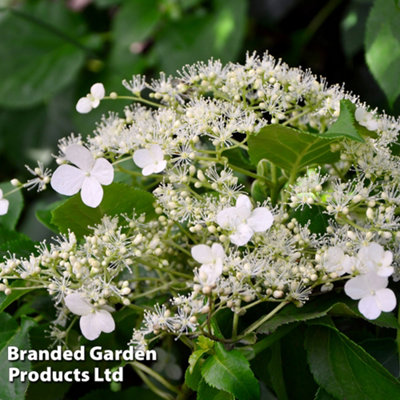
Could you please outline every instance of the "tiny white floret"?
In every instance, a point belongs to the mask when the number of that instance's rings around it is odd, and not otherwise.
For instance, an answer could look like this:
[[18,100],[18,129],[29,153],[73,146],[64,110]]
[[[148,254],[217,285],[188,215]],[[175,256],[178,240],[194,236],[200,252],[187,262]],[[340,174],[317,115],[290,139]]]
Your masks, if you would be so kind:
[[94,340],[98,338],[102,332],[109,333],[115,330],[115,323],[111,314],[110,311],[113,311],[112,307],[106,305],[101,307],[95,307],[80,293],[73,293],[65,296],[65,304],[72,313],[81,316],[80,321],[80,328],[83,335],[85,337],[89,340]]
[[0,188],[0,215],[4,215],[7,214],[9,206],[9,200],[3,198],[3,192]]
[[108,185],[112,183],[114,176],[114,172],[112,164],[104,158],[95,159],[90,151],[83,146],[76,144],[71,144],[65,151],[65,159],[77,166],[68,165],[64,164],[58,167],[51,177],[51,185],[54,190],[61,194],[69,196],[73,195],[81,191],[81,196],[83,203],[90,207],[95,208],[101,203],[103,196],[103,190],[101,185]]
[[245,245],[251,238],[255,232],[264,232],[271,227],[273,220],[273,215],[266,207],[259,207],[254,209],[248,196],[244,195],[240,195],[237,199],[235,207],[229,207],[219,212],[216,219],[218,224],[224,229],[232,231],[230,237],[231,242],[239,246]]
[[142,168],[142,173],[145,177],[154,173],[158,173],[164,170],[167,164],[166,160],[164,160],[164,153],[158,144],[152,144],[149,149],[140,149],[135,151],[133,157],[134,162],[138,167]]
[[76,110],[80,113],[89,113],[93,109],[99,107],[100,101],[104,98],[105,94],[105,89],[102,83],[96,83],[91,86],[90,93],[83,97],[79,99],[76,105]]

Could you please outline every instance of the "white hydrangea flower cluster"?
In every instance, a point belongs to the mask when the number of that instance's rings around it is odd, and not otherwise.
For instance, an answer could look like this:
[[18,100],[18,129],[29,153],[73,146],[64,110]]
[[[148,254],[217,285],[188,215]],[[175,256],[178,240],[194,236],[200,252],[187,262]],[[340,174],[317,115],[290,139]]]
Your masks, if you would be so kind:
[[[42,243],[38,255],[23,260],[11,255],[0,265],[1,290],[11,293],[10,280],[17,278],[47,289],[60,307],[59,320],[65,322],[68,310],[80,317],[82,333],[89,339],[113,330],[111,308],[130,307],[141,310],[144,316],[142,326],[134,331],[131,344],[142,347],[167,332],[176,335],[212,335],[209,322],[217,312],[226,308],[233,310],[235,322],[251,308],[270,302],[282,307],[290,302],[301,306],[313,291],[329,291],[336,281],[352,299],[359,300],[359,311],[370,320],[395,307],[397,301],[388,286],[388,276],[398,273],[400,233],[400,160],[391,150],[400,132],[400,121],[370,110],[354,96],[338,86],[330,86],[307,71],[291,68],[267,54],[261,58],[249,54],[244,65],[230,63],[225,66],[215,60],[184,67],[176,79],[161,73],[160,78],[147,82],[144,77],[135,76],[124,84],[137,104],[125,108],[122,115],[111,113],[104,117],[87,140],[74,135],[59,142],[58,166],[51,179],[51,186],[61,194],[70,195],[80,192],[83,203],[95,208],[102,202],[103,185],[110,185],[118,173],[129,175],[134,184],[153,192],[157,219],[106,217],[80,244],[71,232],[49,246]],[[333,150],[340,151],[340,161],[318,167],[312,165],[292,176],[285,170],[274,166],[262,172],[248,168],[248,139],[272,123],[324,134],[340,115],[340,101],[346,99],[356,105],[355,121],[369,132],[362,142],[339,140],[332,145]],[[117,98],[93,87],[92,94],[78,101],[80,112],[95,108],[100,100]],[[143,307],[136,299],[153,297],[169,293],[171,306]],[[322,215],[324,224],[317,233],[312,221],[301,219],[305,212]],[[254,182],[262,182],[267,187],[265,196],[259,202],[251,189]],[[259,327],[257,322],[243,332],[244,336]],[[151,94],[144,99],[141,93],[146,87]],[[89,311],[93,329],[88,329]]]

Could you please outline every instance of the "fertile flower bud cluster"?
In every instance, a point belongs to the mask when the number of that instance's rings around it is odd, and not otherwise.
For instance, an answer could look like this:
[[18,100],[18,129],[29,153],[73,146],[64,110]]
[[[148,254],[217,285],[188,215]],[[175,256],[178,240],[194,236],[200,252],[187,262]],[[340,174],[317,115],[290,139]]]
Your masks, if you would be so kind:
[[[153,193],[155,217],[105,216],[89,235],[78,241],[72,232],[59,238],[57,243],[40,245],[39,254],[20,259],[11,254],[0,265],[1,290],[11,293],[13,279],[24,279],[26,286],[46,288],[53,297],[59,311],[52,336],[61,337],[70,312],[79,316],[82,334],[90,340],[116,329],[111,312],[127,306],[141,311],[143,322],[133,333],[131,344],[142,348],[166,332],[175,335],[211,335],[210,322],[219,310],[230,309],[236,319],[263,303],[294,304],[301,306],[313,291],[327,292],[336,284],[344,286],[344,292],[359,303],[359,312],[371,320],[395,307],[396,299],[388,284],[388,276],[400,277],[400,161],[391,149],[400,133],[400,122],[384,114],[380,115],[338,86],[329,86],[307,71],[289,67],[267,54],[261,58],[249,54],[244,65],[230,63],[225,66],[215,60],[184,67],[175,78],[164,75],[149,82],[139,75],[124,83],[136,104],[125,108],[121,114],[111,113],[103,118],[87,141],[73,135],[59,141],[58,167],[51,177],[51,188],[69,197],[79,192],[84,204],[95,209],[103,201],[103,186],[121,180]],[[281,142],[281,163],[263,159],[253,165],[250,153],[251,140],[263,129],[275,124],[316,135],[325,133],[339,117],[342,100],[350,101],[355,107],[354,122],[370,133],[358,141],[342,138],[331,142],[331,149],[338,154],[337,159],[327,164],[301,166],[298,160],[285,162],[285,150],[290,161],[299,154]],[[88,112],[103,100],[117,99],[117,95],[106,98],[102,84],[95,84],[89,95],[78,102],[77,111]],[[36,182],[41,189],[49,181],[50,173],[41,171]],[[168,295],[170,307],[163,297],[161,306],[154,298]],[[1,199],[0,209],[6,211],[6,200]],[[145,88],[151,92],[147,98],[141,96]],[[257,323],[248,329],[255,331]]]

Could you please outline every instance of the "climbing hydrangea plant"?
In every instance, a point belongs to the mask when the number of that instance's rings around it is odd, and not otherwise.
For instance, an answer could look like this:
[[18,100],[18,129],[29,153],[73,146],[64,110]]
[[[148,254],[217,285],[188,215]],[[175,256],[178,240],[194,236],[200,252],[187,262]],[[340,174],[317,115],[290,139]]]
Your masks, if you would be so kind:
[[[45,224],[61,232],[52,243],[41,242],[31,254],[22,256],[10,250],[0,265],[1,290],[10,297],[29,291],[45,289],[52,298],[57,314],[49,331],[54,342],[69,345],[71,334],[80,319],[81,340],[93,340],[119,330],[118,315],[130,309],[132,334],[129,345],[139,349],[151,348],[172,336],[186,345],[190,356],[185,377],[172,384],[158,375],[157,386],[149,380],[150,388],[163,398],[186,397],[194,390],[200,399],[211,399],[220,394],[244,400],[260,398],[260,372],[255,360],[301,321],[310,321],[304,342],[312,375],[320,386],[318,398],[326,391],[335,398],[363,399],[363,384],[373,372],[377,396],[400,396],[400,385],[381,365],[334,326],[330,313],[369,320],[376,325],[397,329],[398,325],[391,312],[396,308],[396,297],[388,282],[400,278],[400,161],[394,150],[400,131],[399,120],[371,109],[351,93],[316,78],[311,72],[289,67],[266,53],[263,57],[248,55],[244,65],[214,61],[185,66],[175,77],[163,75],[149,82],[140,75],[122,83],[131,95],[106,94],[102,83],[93,84],[90,94],[78,101],[77,112],[87,113],[101,102],[130,98],[134,104],[104,117],[86,140],[75,134],[60,141],[54,174],[41,165],[32,171],[34,178],[25,184],[13,179],[14,190],[3,192],[1,214],[8,212],[7,196],[20,189],[36,187],[42,191],[49,183],[54,190],[69,197],[40,215]],[[353,367],[360,371],[360,385],[348,392],[338,372],[338,383],[335,387],[317,364],[322,360],[334,371],[340,367],[319,348],[326,341],[357,358]],[[279,394],[279,386],[274,379],[270,387]]]

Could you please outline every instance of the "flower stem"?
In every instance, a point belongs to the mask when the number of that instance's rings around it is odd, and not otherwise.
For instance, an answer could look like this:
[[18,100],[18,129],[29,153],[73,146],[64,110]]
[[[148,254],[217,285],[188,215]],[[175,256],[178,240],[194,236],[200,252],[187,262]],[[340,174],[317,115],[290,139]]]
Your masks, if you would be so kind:
[[138,368],[132,365],[135,371],[140,377],[150,390],[160,397],[166,400],[173,400],[173,396],[163,391],[153,384],[149,378]]
[[244,336],[252,332],[258,328],[265,322],[268,320],[278,312],[289,303],[288,301],[284,301],[277,306],[269,313],[252,324],[243,332],[242,336]]

